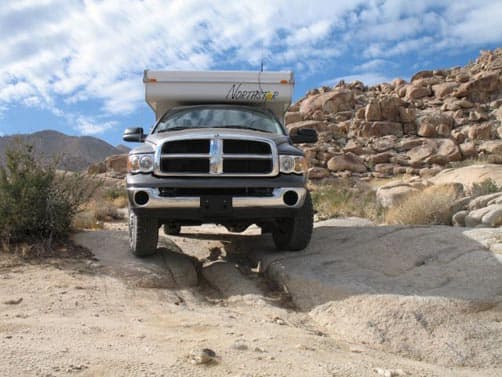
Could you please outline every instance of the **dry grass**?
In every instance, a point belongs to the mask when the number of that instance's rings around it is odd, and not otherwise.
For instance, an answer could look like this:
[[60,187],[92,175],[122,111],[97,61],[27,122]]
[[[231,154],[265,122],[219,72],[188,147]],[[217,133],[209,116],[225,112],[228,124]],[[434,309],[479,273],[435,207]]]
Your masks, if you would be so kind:
[[125,187],[112,182],[102,181],[102,185],[94,194],[90,200],[82,206],[74,218],[72,224],[73,229],[79,230],[82,229],[103,229],[103,222],[110,222],[124,219],[124,215],[118,210],[127,207],[128,203],[127,193]]
[[369,185],[363,182],[347,180],[341,180],[332,184],[312,187],[312,196],[315,210],[319,219],[326,219],[334,217],[348,217],[353,216],[371,219],[375,221],[381,218],[382,212],[377,203],[375,190]]
[[427,225],[451,225],[451,220],[454,210],[451,206],[459,196],[458,187],[450,184],[432,186],[416,193],[411,194],[400,203],[389,209],[385,215],[385,222],[391,224],[404,224]]

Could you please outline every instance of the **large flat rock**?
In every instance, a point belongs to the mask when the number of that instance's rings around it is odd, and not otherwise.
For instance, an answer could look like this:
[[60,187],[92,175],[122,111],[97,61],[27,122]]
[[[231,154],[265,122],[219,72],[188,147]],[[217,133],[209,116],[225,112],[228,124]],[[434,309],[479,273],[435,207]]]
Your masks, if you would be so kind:
[[300,310],[309,311],[312,318],[335,338],[412,358],[449,366],[493,367],[502,365],[502,256],[486,247],[497,249],[502,239],[501,230],[465,229],[439,226],[431,227],[391,227],[359,225],[342,220],[330,220],[317,224],[311,244],[305,251],[296,253],[255,253],[261,264],[261,270],[291,295],[293,301]]
[[261,261],[261,269],[269,277],[288,290],[297,306],[304,311],[329,301],[343,299],[353,295],[366,294],[386,294],[434,296],[469,299],[485,299],[502,295],[502,256],[490,252],[482,241],[487,237],[483,234],[476,236],[475,230],[438,226],[430,227],[356,226],[343,220],[329,220],[317,224],[311,244],[305,251],[296,253],[256,254]]
[[125,280],[128,284],[145,288],[171,288],[176,289],[196,286],[198,282],[196,264],[192,258],[181,253],[180,249],[173,243],[163,238],[156,253],[150,257],[144,258],[136,258],[128,251],[128,233],[121,231],[102,230],[81,232],[74,235],[73,241],[90,249],[98,259],[102,266],[113,275]]

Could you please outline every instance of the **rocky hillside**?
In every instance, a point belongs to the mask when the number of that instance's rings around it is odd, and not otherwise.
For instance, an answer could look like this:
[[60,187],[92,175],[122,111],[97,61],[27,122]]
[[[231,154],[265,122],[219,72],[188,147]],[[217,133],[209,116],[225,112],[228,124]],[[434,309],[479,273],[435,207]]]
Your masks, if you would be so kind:
[[6,149],[11,146],[19,139],[34,146],[37,153],[44,158],[51,158],[56,157],[61,159],[58,168],[73,171],[80,171],[86,169],[90,164],[105,160],[106,157],[126,153],[123,145],[117,148],[98,138],[87,136],[69,136],[59,132],[51,130],[46,130],[35,133],[0,137],[0,161],[3,159]]
[[485,159],[490,162],[502,163],[502,47],[493,51],[483,51],[475,62],[464,67],[417,72],[408,83],[401,78],[369,88],[359,81],[351,83],[340,82],[334,87],[323,87],[312,90],[292,107],[286,115],[286,123],[289,130],[304,128],[315,128],[319,133],[319,142],[313,146],[304,146],[310,162],[309,176],[312,180],[334,176],[384,177],[405,173],[419,175],[434,174],[453,162],[474,158]]

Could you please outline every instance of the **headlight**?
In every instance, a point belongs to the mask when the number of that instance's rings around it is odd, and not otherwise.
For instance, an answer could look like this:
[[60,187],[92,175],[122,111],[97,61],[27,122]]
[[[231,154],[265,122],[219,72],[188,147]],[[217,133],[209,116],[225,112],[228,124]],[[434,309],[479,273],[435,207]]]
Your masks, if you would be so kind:
[[287,174],[293,173],[298,174],[303,174],[307,171],[306,159],[302,156],[280,155],[280,172]]
[[134,154],[128,156],[128,173],[149,173],[153,171],[154,160],[153,154]]

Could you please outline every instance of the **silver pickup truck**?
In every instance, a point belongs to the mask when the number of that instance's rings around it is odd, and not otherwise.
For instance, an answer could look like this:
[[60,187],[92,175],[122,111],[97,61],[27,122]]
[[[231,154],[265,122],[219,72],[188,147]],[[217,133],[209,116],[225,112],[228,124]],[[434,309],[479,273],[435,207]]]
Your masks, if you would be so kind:
[[284,94],[285,83],[277,79],[289,74],[287,85],[292,86],[291,73],[282,73],[273,77],[277,82],[267,83],[262,76],[259,83],[253,87],[250,73],[234,82],[236,73],[226,73],[227,82],[222,83],[222,72],[205,72],[205,80],[182,73],[186,77],[191,77],[192,93],[179,94],[183,81],[176,81],[178,72],[156,72],[146,71],[144,80],[147,87],[147,101],[156,113],[157,119],[149,134],[145,135],[142,128],[130,128],[125,130],[123,137],[125,141],[143,143],[129,153],[127,183],[129,202],[129,232],[131,253],[140,257],[154,254],[157,245],[158,231],[162,225],[166,234],[178,234],[182,226],[209,223],[221,224],[233,232],[242,232],[252,224],[257,224],[265,232],[271,232],[277,249],[295,251],[304,249],[310,241],[313,224],[313,210],[310,195],[306,188],[306,162],[302,151],[292,144],[315,142],[318,136],[314,130],[304,129],[290,136],[277,116],[278,112],[281,116],[291,101],[291,92]]

